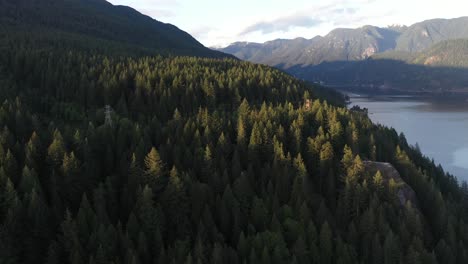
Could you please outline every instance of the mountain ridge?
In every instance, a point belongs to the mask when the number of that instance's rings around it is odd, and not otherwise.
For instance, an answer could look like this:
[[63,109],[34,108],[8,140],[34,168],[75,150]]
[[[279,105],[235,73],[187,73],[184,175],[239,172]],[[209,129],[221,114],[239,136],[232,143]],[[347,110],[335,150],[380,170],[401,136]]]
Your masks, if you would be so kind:
[[19,31],[30,30],[50,32],[52,30],[82,36],[92,37],[107,41],[112,41],[133,46],[137,49],[144,48],[150,54],[192,55],[208,57],[230,57],[218,51],[213,51],[205,47],[194,38],[186,32],[173,25],[161,22],[143,14],[130,7],[115,5],[103,0],[88,0],[84,1],[74,0],[46,0],[42,1],[24,0],[5,0],[0,3],[0,22],[7,27]]
[[[245,45],[243,50],[238,44],[234,50],[231,45],[219,50],[229,53],[241,59],[247,60],[272,66],[280,66],[280,68],[287,69],[296,66],[302,66],[317,65],[326,61],[359,61],[388,51],[416,53],[428,48],[435,44],[447,40],[463,38],[468,38],[468,30],[465,26],[468,21],[468,17],[461,17],[452,19],[435,19],[427,20],[408,26],[399,26],[379,27],[368,25],[357,28],[336,28],[324,36],[317,36],[311,39],[303,39],[308,45],[304,45],[297,51],[297,46],[289,48],[295,39],[285,40],[281,40],[283,45],[282,50],[283,54],[273,54],[263,51],[269,49],[270,43],[280,41],[274,40],[263,43],[257,43],[250,45]],[[293,57],[283,55],[292,53],[296,55]],[[271,57],[263,56],[259,55],[268,53]],[[251,53],[244,53],[245,49],[249,49]],[[249,54],[255,54],[250,57]]]
[[[468,82],[467,76],[468,60],[464,54],[468,54],[468,29],[463,25],[468,24],[468,16],[452,19],[435,19],[423,21],[410,26],[392,26],[385,28],[366,26],[354,29],[339,28],[333,30],[324,37],[317,37],[316,41],[304,40],[308,44],[293,47],[288,40],[281,40],[282,47],[276,49],[276,53],[271,52],[271,41],[264,44],[246,45],[243,49],[241,45],[234,49],[224,49],[224,51],[245,60],[269,65],[282,69],[299,78],[311,81],[346,87],[358,87],[366,92],[392,91],[398,93],[432,93],[437,95],[455,92],[457,97],[461,95],[468,96],[466,89]],[[249,49],[249,53],[244,52]]]

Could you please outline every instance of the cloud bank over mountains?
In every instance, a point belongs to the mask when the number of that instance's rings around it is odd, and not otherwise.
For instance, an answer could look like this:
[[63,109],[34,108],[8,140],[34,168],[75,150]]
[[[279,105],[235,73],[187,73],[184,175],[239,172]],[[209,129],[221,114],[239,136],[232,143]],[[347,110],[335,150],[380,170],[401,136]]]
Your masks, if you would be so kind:
[[434,18],[453,18],[467,15],[468,2],[464,0],[391,0],[331,0],[327,1],[307,0],[258,0],[254,1],[248,0],[225,1],[211,0],[108,0],[115,4],[128,5],[158,20],[176,25],[191,34],[204,44],[208,46],[226,46],[235,41],[263,42],[277,38],[292,39],[299,37],[312,38],[317,35],[325,35],[335,28],[354,28],[366,25],[372,25],[383,27],[394,24],[410,25],[418,21]]

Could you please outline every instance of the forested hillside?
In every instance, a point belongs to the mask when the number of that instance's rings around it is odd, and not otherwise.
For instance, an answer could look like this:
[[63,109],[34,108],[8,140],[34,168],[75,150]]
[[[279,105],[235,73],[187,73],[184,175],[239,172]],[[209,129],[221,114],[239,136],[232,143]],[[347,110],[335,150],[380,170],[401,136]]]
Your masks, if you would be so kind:
[[132,8],[124,6],[115,6],[103,0],[3,0],[0,3],[0,14],[1,32],[7,31],[5,38],[9,38],[11,34],[19,35],[24,34],[28,35],[37,34],[43,40],[51,38],[42,35],[54,35],[55,44],[65,41],[73,43],[75,46],[79,45],[84,49],[94,49],[99,47],[102,51],[106,51],[111,45],[113,49],[120,47],[119,53],[146,54],[164,54],[211,57],[228,57],[225,54],[208,49],[187,33],[170,24],[163,23],[141,14]]
[[[50,51],[47,56],[11,47],[11,52],[7,53],[2,88],[1,180],[2,196],[1,256],[12,263],[37,263],[38,258],[48,263],[103,263],[198,262],[235,263],[264,261],[269,262],[327,263],[380,262],[393,263],[413,258],[427,263],[452,257],[453,262],[465,263],[465,215],[461,214],[465,195],[454,180],[410,148],[394,131],[372,125],[366,116],[316,100],[314,90],[284,74],[266,67],[239,62],[189,58],[160,58],[122,59]],[[403,206],[396,198],[397,186],[384,182],[381,176],[366,173],[362,163],[364,159],[390,161],[398,167],[404,178],[415,190],[420,200],[418,206],[408,203]],[[105,104],[113,106],[112,122],[105,124],[102,111]],[[309,109],[299,104],[308,97],[315,100]]]
[[[347,89],[354,89],[358,92],[373,94],[385,93],[390,94],[410,94],[426,96],[439,96],[456,97],[460,96],[466,98],[468,95],[466,89],[468,82],[468,69],[461,67],[452,67],[432,65],[424,65],[408,63],[403,61],[388,59],[370,59],[365,61],[353,62],[335,62],[325,63],[312,67],[294,67],[289,71],[299,78],[311,81],[324,82],[328,85],[340,87]],[[424,58],[423,54],[420,58]]]
[[243,60],[270,65],[277,65],[284,64],[285,68],[290,62],[297,61],[302,55],[303,50],[314,42],[319,41],[323,37],[317,37],[312,39],[297,38],[292,40],[282,39],[273,40],[262,44],[258,43],[242,42],[237,42],[232,44],[225,48],[219,50],[228,54],[232,54],[238,58]]
[[467,97],[468,77],[468,40],[461,39],[440,42],[426,51],[414,53],[391,51],[375,55],[371,58],[363,61],[346,61],[328,62],[312,67],[294,67],[288,70],[299,78],[315,81],[322,81],[330,85],[339,85],[349,88],[355,87],[357,91],[373,93],[409,93]]
[[459,39],[455,40],[444,41],[439,43],[433,46],[429,49],[425,51],[420,53],[418,57],[413,61],[414,63],[427,65],[434,66],[457,67],[468,68],[468,39]]
[[[110,52],[103,52],[96,40],[84,48],[68,35],[62,35],[58,41],[54,34],[15,34],[4,30],[0,46],[0,200],[0,263],[132,263],[396,263],[468,263],[468,185],[459,186],[456,179],[407,144],[405,138],[393,130],[372,124],[364,111],[346,109],[340,96],[333,92],[309,85],[275,69],[231,59],[208,59],[191,57],[137,56],[123,45]],[[402,178],[369,168],[369,161],[391,162]],[[416,197],[401,195],[402,191],[414,193]]]

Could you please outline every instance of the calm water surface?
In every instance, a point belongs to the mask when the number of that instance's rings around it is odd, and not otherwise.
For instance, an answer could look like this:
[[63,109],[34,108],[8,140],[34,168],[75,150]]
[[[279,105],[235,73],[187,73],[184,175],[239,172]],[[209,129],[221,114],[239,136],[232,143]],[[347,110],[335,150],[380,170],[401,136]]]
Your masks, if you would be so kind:
[[407,98],[372,98],[352,97],[350,107],[358,105],[369,109],[369,116],[374,122],[395,128],[399,132],[403,132],[410,144],[415,145],[417,142],[422,152],[427,156],[434,159],[436,163],[440,163],[445,170],[458,177],[459,181],[468,181],[468,102],[456,101],[426,101]]

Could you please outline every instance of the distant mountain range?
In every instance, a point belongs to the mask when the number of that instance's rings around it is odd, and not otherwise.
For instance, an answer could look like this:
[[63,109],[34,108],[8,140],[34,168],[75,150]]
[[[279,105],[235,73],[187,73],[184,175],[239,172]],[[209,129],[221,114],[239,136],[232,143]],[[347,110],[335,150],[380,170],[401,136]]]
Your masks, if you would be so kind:
[[316,82],[324,83],[329,86],[334,86],[359,92],[374,93],[392,93],[405,94],[409,93],[468,97],[468,38],[442,41],[421,52],[392,51],[376,54],[369,58],[364,60],[323,62],[317,65],[303,66],[298,65],[288,68],[287,71],[300,78]]
[[462,18],[448,19],[436,19],[424,21],[413,25],[404,30],[398,38],[397,43],[396,50],[400,51],[415,52],[419,52],[429,48],[433,45],[445,40],[448,40],[464,38],[468,38],[468,17],[460,17]]
[[376,53],[394,49],[396,46],[396,40],[400,33],[396,30],[371,26],[367,26],[357,29],[335,29],[327,35],[323,37],[319,36],[311,39],[307,39],[299,38],[291,40],[285,40],[283,39],[270,41],[263,44],[253,43],[238,42],[220,50],[224,52],[229,53],[241,59],[249,61],[287,68],[297,65],[315,65],[325,61],[352,60],[358,60],[365,59]]
[[[20,35],[27,36],[34,34],[53,34],[56,38],[69,39],[74,38],[74,45],[81,45],[90,49],[90,45],[86,44],[98,40],[113,47],[122,46],[134,48],[134,52],[154,54],[167,54],[212,57],[226,57],[226,54],[208,49],[187,33],[173,25],[160,22],[142,14],[127,6],[115,6],[103,0],[2,0],[0,4],[0,22],[2,31],[16,32],[7,36]],[[132,50],[125,47],[125,51]]]
[[300,38],[289,40],[280,39],[267,42],[262,44],[254,43],[238,42],[219,50],[233,55],[241,59],[277,67],[285,70],[301,78],[313,81],[321,81],[329,84],[347,86],[379,87],[386,90],[439,91],[448,91],[468,87],[467,71],[456,67],[468,67],[468,16],[454,19],[436,19],[420,22],[408,27],[404,26],[395,26],[384,28],[372,26],[366,26],[355,29],[335,29],[324,37],[318,36],[311,39]]
[[244,60],[276,66],[286,69],[299,65],[303,66],[316,65],[326,61],[354,61],[366,59],[377,54],[393,51],[392,56],[396,56],[395,52],[407,58],[409,53],[417,53],[429,48],[433,45],[446,40],[468,38],[468,17],[453,19],[437,19],[420,22],[409,27],[403,26],[396,26],[385,28],[381,28],[373,26],[366,26],[355,29],[335,29],[324,37],[318,36],[311,39],[298,38],[290,40],[280,39],[262,43],[236,42],[229,46],[219,50],[233,55]]

